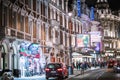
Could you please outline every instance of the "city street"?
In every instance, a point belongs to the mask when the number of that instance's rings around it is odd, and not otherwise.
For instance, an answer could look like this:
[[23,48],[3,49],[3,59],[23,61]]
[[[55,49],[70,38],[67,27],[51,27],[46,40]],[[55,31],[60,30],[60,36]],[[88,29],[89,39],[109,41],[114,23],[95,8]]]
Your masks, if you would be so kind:
[[90,71],[86,73],[83,75],[79,75],[72,78],[66,80],[120,80],[120,74],[119,73],[115,73],[111,70],[113,69],[97,69],[99,70]]
[[120,73],[114,73],[116,72],[120,72],[120,3],[116,0],[0,0],[0,80],[47,80],[88,80],[120,80]]
[[[26,77],[18,78],[14,78],[14,80],[46,80],[45,77],[44,73],[43,75],[41,75],[30,77]],[[72,77],[76,77],[76,76],[81,74],[80,70],[78,70],[74,69],[74,74],[70,75],[69,76],[67,79],[64,80],[71,80]],[[85,70],[85,73],[87,73],[91,72],[95,70],[99,70],[99,67],[94,68],[93,66],[92,68]],[[57,80],[57,78],[49,78],[49,80]]]

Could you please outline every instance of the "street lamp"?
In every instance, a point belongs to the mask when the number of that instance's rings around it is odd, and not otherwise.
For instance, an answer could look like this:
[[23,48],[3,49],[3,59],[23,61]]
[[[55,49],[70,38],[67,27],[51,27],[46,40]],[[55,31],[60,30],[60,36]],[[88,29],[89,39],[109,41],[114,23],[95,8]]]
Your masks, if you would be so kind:
[[[69,47],[70,45],[69,50],[69,75],[72,75],[73,74],[72,61],[72,44],[71,43],[72,39],[71,41],[71,36],[69,36]],[[73,14],[71,13],[73,12],[69,12],[68,15],[70,18],[71,18]]]

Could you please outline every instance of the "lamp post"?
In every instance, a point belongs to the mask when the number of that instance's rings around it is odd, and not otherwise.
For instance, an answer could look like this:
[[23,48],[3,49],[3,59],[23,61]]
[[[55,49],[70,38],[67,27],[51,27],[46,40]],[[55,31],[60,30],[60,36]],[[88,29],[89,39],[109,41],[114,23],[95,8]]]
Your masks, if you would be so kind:
[[73,73],[72,60],[72,47],[70,45],[69,50],[69,75],[72,75]]
[[[72,39],[70,34],[69,36],[69,75],[72,75],[73,73],[72,60],[72,43],[71,45],[72,41],[71,39]],[[70,24],[71,22],[71,18],[73,14],[72,12],[69,12],[68,15],[70,18]],[[70,26],[72,26],[71,24]],[[71,34],[71,30],[70,33]]]

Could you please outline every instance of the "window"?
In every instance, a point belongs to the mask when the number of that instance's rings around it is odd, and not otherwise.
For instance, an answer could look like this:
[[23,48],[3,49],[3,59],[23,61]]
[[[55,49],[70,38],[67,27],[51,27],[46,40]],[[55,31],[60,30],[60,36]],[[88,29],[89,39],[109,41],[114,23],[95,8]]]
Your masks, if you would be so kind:
[[48,18],[49,20],[50,18],[50,7],[48,7],[48,13],[49,11]]
[[51,27],[47,28],[49,29],[49,39],[53,38],[52,37],[52,32],[51,34],[52,28]]
[[61,9],[62,7],[62,0],[59,0],[59,5]]
[[32,34],[32,31],[33,23],[32,19],[30,19],[28,25],[28,33]]
[[40,39],[40,33],[39,35],[40,29],[40,25],[41,24],[37,23],[37,27],[36,30],[37,28],[36,33],[37,31],[36,35],[37,39]]
[[20,31],[24,31],[24,16],[21,15],[20,20]]
[[32,7],[33,5],[33,10],[36,11],[36,9],[37,5],[36,7],[37,3],[36,2],[38,1],[34,0],[33,0]]
[[33,22],[33,37],[36,38],[36,37],[37,31],[36,33],[37,29],[36,26],[36,22]]
[[64,1],[64,11],[66,11],[66,1]]
[[3,14],[2,23],[3,26],[7,26],[7,7],[3,6],[3,9],[2,16]]
[[42,34],[41,39],[44,40],[45,40],[45,24],[43,23],[41,27],[41,36]]
[[36,8],[36,9],[39,14],[40,10],[40,1],[38,0],[37,1],[36,5],[37,3]]
[[32,0],[29,0],[28,3],[28,7],[31,8],[32,8],[32,4],[31,6],[32,2]]
[[24,0],[20,0],[24,3],[26,1]]
[[28,16],[26,16],[25,19],[25,29],[26,31],[24,32],[28,33]]
[[45,6],[44,2],[41,2],[41,13],[44,17],[45,15]]
[[12,27],[12,28],[16,29],[16,19],[17,21],[16,16],[16,12],[13,12],[12,17],[12,22],[13,20],[12,24],[13,22]]
[[63,66],[60,64],[48,64],[48,68],[61,68]]
[[61,38],[60,43],[63,44],[63,34],[61,30],[60,32],[60,40]]
[[60,25],[63,25],[62,14],[60,16]]
[[27,6],[29,1],[27,0],[25,0],[25,3]]
[[48,32],[49,32],[48,28],[48,24],[45,24],[45,27],[46,39],[48,42],[49,36]]

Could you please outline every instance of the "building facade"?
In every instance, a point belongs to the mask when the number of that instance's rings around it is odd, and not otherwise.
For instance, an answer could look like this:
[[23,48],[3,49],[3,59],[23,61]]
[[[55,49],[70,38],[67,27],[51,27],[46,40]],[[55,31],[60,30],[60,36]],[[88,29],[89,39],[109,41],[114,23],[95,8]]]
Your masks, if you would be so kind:
[[[71,47],[75,47],[75,34],[77,33],[81,33],[81,22],[76,18],[74,16],[70,17],[68,15],[68,6],[67,8],[68,1],[60,0],[48,0],[50,1],[44,0],[4,0],[6,1],[1,0],[0,3],[0,10],[1,10],[0,14],[2,15],[0,19],[0,28],[1,32],[0,37],[1,46],[0,57],[1,61],[0,63],[0,67],[3,71],[7,69],[12,70],[14,75],[23,77],[28,76],[30,76],[42,73],[43,72],[45,72],[42,70],[47,62],[63,62],[67,64],[69,64],[70,60],[68,56],[69,56],[70,51]],[[36,68],[32,65],[37,65],[37,67]],[[33,73],[29,74],[28,74],[31,70],[32,72]]]
[[109,60],[110,58],[114,59],[112,58],[116,58],[116,57],[119,53],[119,48],[118,44],[119,40],[119,29],[118,29],[120,24],[119,24],[120,22],[119,15],[115,15],[114,13],[110,8],[108,2],[108,0],[97,0],[96,9],[96,16],[97,14],[96,18],[97,16],[96,20],[97,18],[100,22],[102,27],[103,33],[102,41],[103,43],[103,47],[102,54],[103,52],[103,57],[105,57],[105,60]]
[[[89,38],[90,38],[93,33],[95,33],[93,36],[98,33],[102,31],[100,30],[99,29],[99,22],[95,22],[90,19],[90,11],[86,5],[84,0],[81,3],[82,11],[82,15],[80,16],[77,15],[77,7],[75,3],[74,8],[73,12],[72,10],[73,15],[71,16],[68,15],[69,11],[68,7],[69,1],[70,0],[17,0],[0,0],[0,16],[1,14],[0,18],[0,58],[1,60],[0,65],[0,69],[5,70],[7,69],[12,70],[14,75],[23,77],[35,75],[39,74],[44,73],[44,69],[43,69],[47,63],[52,62],[57,62],[66,63],[66,65],[70,65],[72,61],[72,54],[73,52],[77,52],[81,53],[82,51],[86,54],[86,50],[88,54],[91,49],[93,53],[94,51],[93,47],[95,47],[97,43],[97,42],[101,44],[100,40],[96,42],[91,43],[91,41],[88,37],[85,36],[85,44],[84,46],[78,45],[77,39],[77,35],[83,34],[83,36],[85,35],[89,36]],[[84,55],[79,55],[83,57],[80,61],[92,61],[89,59],[94,58],[90,56],[92,55]],[[99,38],[101,36],[101,32],[100,34]],[[21,73],[16,73],[16,72],[20,72]],[[86,42],[86,41],[86,40],[90,42]],[[82,40],[82,38],[79,39]],[[97,33],[95,32],[98,31]]]

